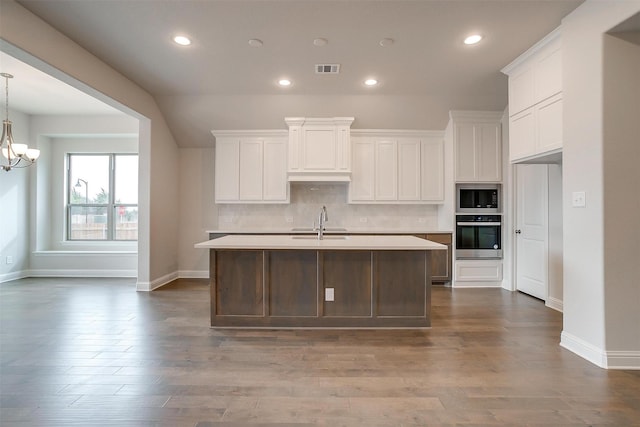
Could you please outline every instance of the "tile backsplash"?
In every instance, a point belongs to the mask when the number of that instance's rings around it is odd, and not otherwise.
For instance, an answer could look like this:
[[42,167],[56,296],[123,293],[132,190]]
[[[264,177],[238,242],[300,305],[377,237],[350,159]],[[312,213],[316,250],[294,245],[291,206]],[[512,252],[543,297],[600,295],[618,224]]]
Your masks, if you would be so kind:
[[271,205],[255,204],[218,204],[218,228],[228,230],[257,229],[277,229],[299,227],[312,227],[317,220],[319,211],[323,205],[327,207],[329,220],[326,224],[327,227],[339,227],[351,229],[420,230],[436,230],[438,226],[438,205],[368,205],[348,204],[348,183],[291,183],[290,204],[275,204]]

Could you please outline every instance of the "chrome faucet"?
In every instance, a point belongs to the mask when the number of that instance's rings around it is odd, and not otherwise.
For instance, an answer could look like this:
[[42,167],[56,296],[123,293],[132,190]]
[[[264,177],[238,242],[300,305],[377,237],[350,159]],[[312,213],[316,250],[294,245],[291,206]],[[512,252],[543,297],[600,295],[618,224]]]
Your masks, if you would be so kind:
[[326,206],[322,206],[322,208],[320,211],[318,218],[318,225],[317,229],[318,233],[318,240],[322,240],[324,235],[325,226],[324,225],[328,220],[328,215],[327,211]]

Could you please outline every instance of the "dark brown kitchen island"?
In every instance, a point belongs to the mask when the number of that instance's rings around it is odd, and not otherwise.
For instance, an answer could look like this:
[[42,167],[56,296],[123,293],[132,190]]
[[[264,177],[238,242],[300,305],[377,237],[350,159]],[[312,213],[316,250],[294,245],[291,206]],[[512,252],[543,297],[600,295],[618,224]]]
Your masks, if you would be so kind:
[[412,236],[326,236],[324,240],[317,240],[310,236],[250,236],[234,235],[199,243],[196,247],[210,249],[210,277],[211,327],[283,328],[310,327],[338,328],[397,327],[401,328],[430,327],[430,300],[431,283],[430,250],[445,250],[446,246]]

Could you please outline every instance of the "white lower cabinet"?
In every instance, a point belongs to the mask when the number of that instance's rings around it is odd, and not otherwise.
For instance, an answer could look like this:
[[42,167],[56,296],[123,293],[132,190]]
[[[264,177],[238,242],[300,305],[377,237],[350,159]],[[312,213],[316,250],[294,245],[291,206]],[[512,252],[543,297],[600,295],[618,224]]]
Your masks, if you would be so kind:
[[287,137],[258,137],[242,135],[234,136],[222,136],[214,134],[216,138],[215,161],[215,203],[288,203],[289,197],[287,175]]
[[454,287],[501,287],[503,275],[502,272],[502,260],[455,260],[455,268]]
[[444,203],[444,143],[441,136],[400,136],[388,134],[377,135],[372,134],[365,136],[352,135],[352,177],[349,189],[349,203],[397,204],[402,203]]

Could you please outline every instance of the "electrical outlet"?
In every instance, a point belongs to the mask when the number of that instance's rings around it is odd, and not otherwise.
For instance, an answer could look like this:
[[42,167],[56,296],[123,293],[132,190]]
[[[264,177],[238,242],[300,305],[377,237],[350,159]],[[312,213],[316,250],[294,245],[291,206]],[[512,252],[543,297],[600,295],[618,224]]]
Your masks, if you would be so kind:
[[579,192],[573,192],[572,195],[572,207],[586,207],[586,194],[583,190]]
[[325,301],[330,302],[334,301],[334,288],[325,288]]
[[294,219],[293,216],[286,216],[285,219],[286,222],[289,223],[293,223]]
[[423,217],[419,217],[418,220],[419,223],[426,223],[427,219]]
[[366,217],[360,217],[359,219],[360,223],[366,223],[368,222],[368,218]]
[[13,262],[13,256],[6,256],[6,264],[12,264]]

